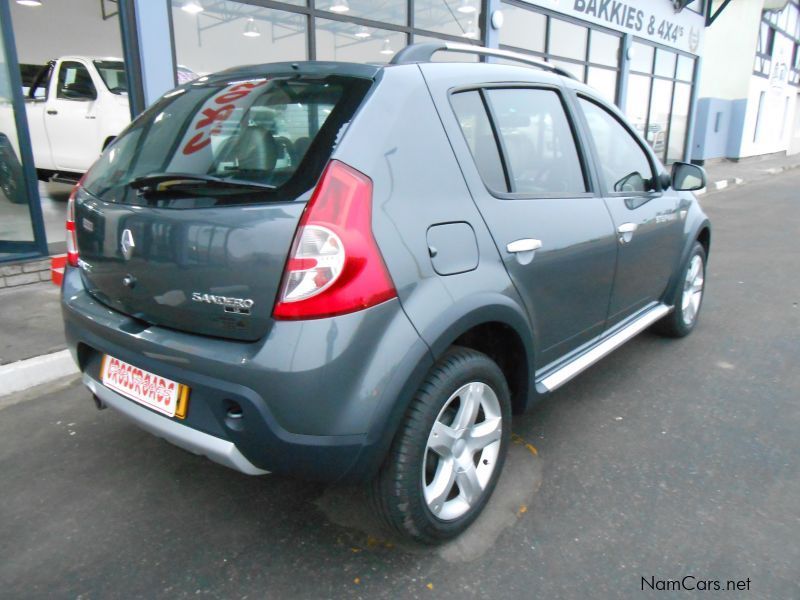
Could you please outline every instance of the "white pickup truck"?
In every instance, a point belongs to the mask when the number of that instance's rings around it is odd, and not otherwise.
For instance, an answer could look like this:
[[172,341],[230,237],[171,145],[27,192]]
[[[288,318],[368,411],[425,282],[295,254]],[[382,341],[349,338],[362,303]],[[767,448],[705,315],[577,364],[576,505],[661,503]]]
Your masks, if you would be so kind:
[[40,179],[76,180],[90,167],[107,145],[128,125],[131,120],[124,63],[120,59],[79,56],[66,56],[49,62],[37,76],[27,93],[25,104],[35,166]]

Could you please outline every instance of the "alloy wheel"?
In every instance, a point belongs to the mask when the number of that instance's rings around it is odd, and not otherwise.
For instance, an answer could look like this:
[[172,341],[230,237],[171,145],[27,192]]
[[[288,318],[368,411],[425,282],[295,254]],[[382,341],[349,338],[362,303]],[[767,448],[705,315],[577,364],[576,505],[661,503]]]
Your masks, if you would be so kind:
[[685,325],[691,326],[695,320],[701,304],[704,282],[704,264],[701,256],[696,254],[692,258],[686,273],[682,298],[682,314]]
[[428,437],[422,469],[424,498],[428,508],[436,518],[446,521],[457,519],[467,513],[481,498],[494,472],[501,445],[503,425],[500,404],[495,391],[486,383],[474,381],[463,385],[450,396],[437,417]]

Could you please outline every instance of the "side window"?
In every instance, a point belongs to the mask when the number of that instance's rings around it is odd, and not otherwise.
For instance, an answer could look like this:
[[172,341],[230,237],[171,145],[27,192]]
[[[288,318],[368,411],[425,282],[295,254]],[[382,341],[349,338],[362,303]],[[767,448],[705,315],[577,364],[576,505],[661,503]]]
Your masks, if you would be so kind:
[[506,157],[513,193],[536,195],[567,195],[584,193],[588,190],[573,134],[559,96],[554,90],[511,88],[487,90],[487,94],[499,132]]
[[92,81],[89,71],[83,64],[75,62],[63,62],[59,69],[57,87],[57,98],[71,100],[87,100],[96,98],[96,90]]
[[469,147],[478,170],[484,182],[489,189],[501,192],[509,192],[499,152],[488,116],[482,100],[478,91],[468,91],[454,94],[451,98],[451,103]]
[[579,102],[587,121],[595,145],[608,192],[642,193],[652,191],[655,180],[650,161],[642,147],[624,126],[607,110],[594,102],[580,97]]

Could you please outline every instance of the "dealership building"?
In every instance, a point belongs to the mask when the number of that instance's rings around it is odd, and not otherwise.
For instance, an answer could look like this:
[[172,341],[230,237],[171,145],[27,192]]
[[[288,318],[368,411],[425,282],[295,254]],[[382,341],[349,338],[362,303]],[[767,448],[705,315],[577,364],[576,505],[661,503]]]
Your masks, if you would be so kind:
[[[746,115],[739,133],[743,136],[752,102],[738,103],[711,84],[706,98],[700,99],[701,75],[707,67],[702,59],[715,18],[725,19],[729,1],[679,0],[33,0],[0,0],[2,35],[0,54],[0,108],[9,115],[1,121],[7,145],[21,160],[15,191],[24,202],[9,202],[0,188],[0,262],[31,258],[63,250],[64,235],[60,225],[66,192],[51,189],[59,184],[37,183],[23,95],[24,79],[19,73],[62,56],[123,58],[127,74],[127,95],[133,117],[179,82],[185,72],[201,75],[241,64],[307,60],[326,60],[385,63],[406,44],[441,39],[510,50],[544,58],[586,82],[619,106],[665,164],[683,160],[745,156],[727,152],[736,145],[726,139],[736,125],[730,114]],[[798,61],[796,44],[782,97],[789,97],[786,119],[793,119],[797,80],[794,69]],[[749,5],[759,29],[766,0],[736,0]],[[756,112],[773,114],[777,100],[765,98]],[[777,22],[782,36],[798,26],[797,19]],[[477,60],[473,55],[441,55],[440,60]],[[763,66],[768,83],[773,81],[773,60]],[[761,124],[764,145],[771,129]],[[794,0],[777,9],[798,9]],[[757,55],[765,57],[766,47],[759,42]]]

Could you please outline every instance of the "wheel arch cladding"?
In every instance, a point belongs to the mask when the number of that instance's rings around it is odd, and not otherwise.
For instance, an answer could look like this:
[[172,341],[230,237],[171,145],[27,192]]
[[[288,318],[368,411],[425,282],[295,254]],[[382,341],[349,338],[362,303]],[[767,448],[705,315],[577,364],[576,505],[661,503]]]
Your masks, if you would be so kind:
[[710,251],[711,235],[710,226],[706,222],[701,228],[697,236],[697,240],[704,248],[707,258]]
[[499,366],[505,376],[511,392],[512,408],[514,414],[520,414],[527,408],[533,388],[531,382],[534,372],[534,357],[535,347],[530,332],[530,326],[525,318],[514,309],[505,304],[495,304],[482,307],[476,310],[465,312],[451,321],[451,325],[442,331],[430,346],[434,357],[437,361],[454,345],[470,348],[486,354]]

